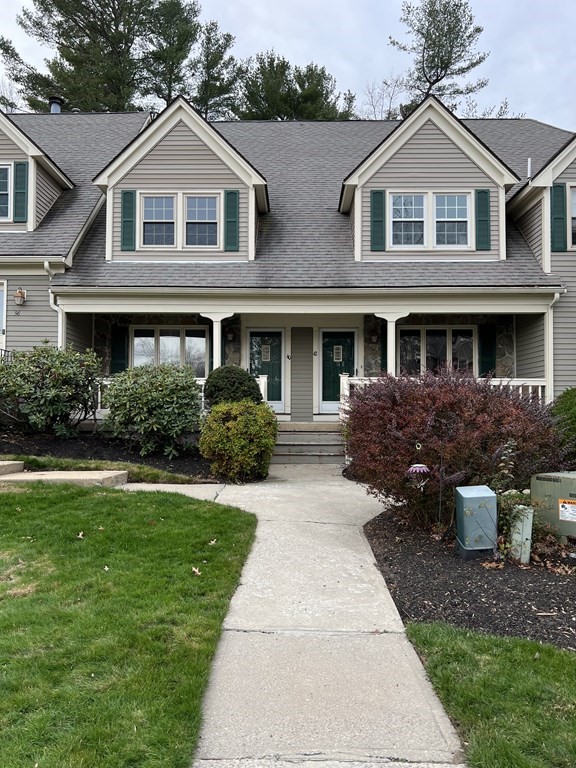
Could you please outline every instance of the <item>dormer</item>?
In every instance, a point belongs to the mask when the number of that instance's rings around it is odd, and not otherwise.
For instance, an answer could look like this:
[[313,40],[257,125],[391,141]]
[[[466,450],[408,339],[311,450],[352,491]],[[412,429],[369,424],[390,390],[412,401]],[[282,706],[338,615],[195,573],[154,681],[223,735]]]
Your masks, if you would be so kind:
[[360,261],[479,261],[506,259],[505,220],[505,193],[520,179],[435,97],[429,97],[407,118],[402,121],[343,181],[339,211],[350,214],[353,222],[355,260]]
[[36,229],[64,189],[71,189],[75,186],[70,180],[39,146],[11,121],[9,117],[0,111],[0,232],[30,232]]
[[210,124],[183,97],[178,97],[93,180],[107,196],[107,226],[106,259],[116,261],[244,261],[254,259],[258,216],[269,211],[266,179]]

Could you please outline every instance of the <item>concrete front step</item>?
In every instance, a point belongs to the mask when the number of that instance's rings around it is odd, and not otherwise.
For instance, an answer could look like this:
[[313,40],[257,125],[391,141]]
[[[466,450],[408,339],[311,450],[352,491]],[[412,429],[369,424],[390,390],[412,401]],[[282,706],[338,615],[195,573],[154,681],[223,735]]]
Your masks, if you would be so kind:
[[307,464],[340,464],[344,462],[344,449],[340,424],[336,422],[318,422],[308,423],[282,422],[278,425],[279,429],[272,463]]
[[277,452],[272,456],[271,464],[334,464],[343,465],[345,460],[343,454],[320,454],[316,453],[300,454],[285,454]]
[[0,475],[0,483],[18,484],[34,482],[59,483],[64,483],[78,485],[86,487],[90,486],[113,487],[126,484],[128,475],[127,471],[71,471],[48,470],[44,471],[22,472],[22,471]]
[[23,471],[24,467],[24,462],[18,461],[0,461],[0,476],[21,472]]

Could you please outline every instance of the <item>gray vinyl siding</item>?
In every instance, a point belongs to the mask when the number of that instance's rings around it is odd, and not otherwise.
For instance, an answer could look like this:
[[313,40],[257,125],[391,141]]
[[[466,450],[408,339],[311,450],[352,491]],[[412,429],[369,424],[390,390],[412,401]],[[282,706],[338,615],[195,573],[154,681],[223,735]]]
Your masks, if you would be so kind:
[[516,337],[516,378],[545,378],[545,334],[544,315],[539,315],[517,315],[515,323]]
[[564,183],[569,184],[576,185],[576,159],[556,178],[555,183]]
[[78,352],[82,352],[93,347],[93,318],[92,314],[69,314],[66,318],[66,346],[70,345]]
[[[404,260],[455,259],[494,260],[499,258],[499,237],[498,186],[491,178],[441,131],[430,119],[380,168],[362,188],[362,252],[364,258]],[[374,189],[383,189],[387,192],[469,192],[471,196],[471,220],[474,212],[474,189],[490,189],[491,251],[474,251],[474,241],[471,249],[462,250],[434,248],[424,250],[393,250],[377,253],[370,252],[370,192]],[[386,242],[389,249],[390,213],[388,204],[386,210]]]
[[40,223],[59,196],[61,192],[60,188],[40,166],[37,166],[36,199],[36,226]]
[[[57,344],[57,335],[58,329],[57,314],[49,305],[49,281],[48,276],[8,277],[7,284],[6,350],[26,350],[38,345],[46,338],[53,345]],[[20,286],[26,291],[26,302],[23,306],[17,307],[11,297]]]
[[576,386],[576,255],[572,253],[552,253],[552,272],[562,275],[562,282],[567,286],[567,292],[561,295],[558,302],[554,306],[554,396],[559,394],[566,388]]
[[291,332],[291,421],[304,422],[312,421],[313,413],[313,389],[312,366],[313,332],[312,328],[300,328],[294,327]]
[[[222,160],[181,121],[120,181],[114,190],[113,258],[128,260],[207,260],[248,258],[248,189]],[[149,247],[133,252],[122,252],[120,248],[121,192],[124,188],[141,192],[167,194],[171,193],[222,192],[227,189],[239,190],[239,252],[227,253],[222,250],[215,251],[195,249],[153,249]],[[140,197],[137,201],[137,221],[140,213]],[[181,220],[175,225],[183,227],[185,223]],[[137,243],[141,235],[137,231]]]
[[[12,164],[13,162],[18,161],[29,160],[28,156],[10,139],[4,133],[0,132],[0,165]],[[20,231],[27,231],[27,223],[16,223],[5,221],[0,222],[0,223],[0,232],[5,231],[9,231],[13,232]],[[10,170],[10,185],[12,188],[13,180],[13,166]],[[12,194],[12,190],[10,194],[12,205],[13,203]]]
[[543,200],[540,200],[519,218],[516,222],[519,228],[539,263],[542,264],[542,230]]

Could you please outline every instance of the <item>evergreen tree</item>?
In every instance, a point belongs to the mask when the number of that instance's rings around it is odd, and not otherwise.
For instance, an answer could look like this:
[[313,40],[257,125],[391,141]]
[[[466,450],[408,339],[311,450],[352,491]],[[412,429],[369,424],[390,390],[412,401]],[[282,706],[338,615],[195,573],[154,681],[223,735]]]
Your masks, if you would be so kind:
[[198,55],[192,59],[190,66],[193,72],[193,87],[192,100],[195,106],[206,119],[212,120],[232,117],[238,98],[238,91],[243,71],[242,66],[230,52],[236,39],[230,34],[220,32],[218,22],[210,21],[203,28],[200,41],[200,49]]

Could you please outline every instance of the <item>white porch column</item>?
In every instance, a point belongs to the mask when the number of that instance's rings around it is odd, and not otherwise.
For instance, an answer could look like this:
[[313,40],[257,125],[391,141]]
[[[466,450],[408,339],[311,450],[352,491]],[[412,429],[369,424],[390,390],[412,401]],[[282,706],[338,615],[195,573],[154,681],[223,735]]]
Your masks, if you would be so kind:
[[559,294],[555,294],[554,300],[550,305],[544,316],[544,334],[545,376],[546,384],[545,399],[548,404],[554,399],[554,347],[553,324],[553,307],[559,298]]
[[212,368],[214,369],[220,367],[222,363],[222,331],[221,326],[222,320],[232,317],[234,313],[200,313],[202,317],[204,317],[212,321],[213,325],[213,337],[212,341],[213,357]]
[[409,312],[384,312],[380,313],[374,313],[376,317],[387,320],[387,373],[392,376],[396,375],[396,321],[407,316]]

